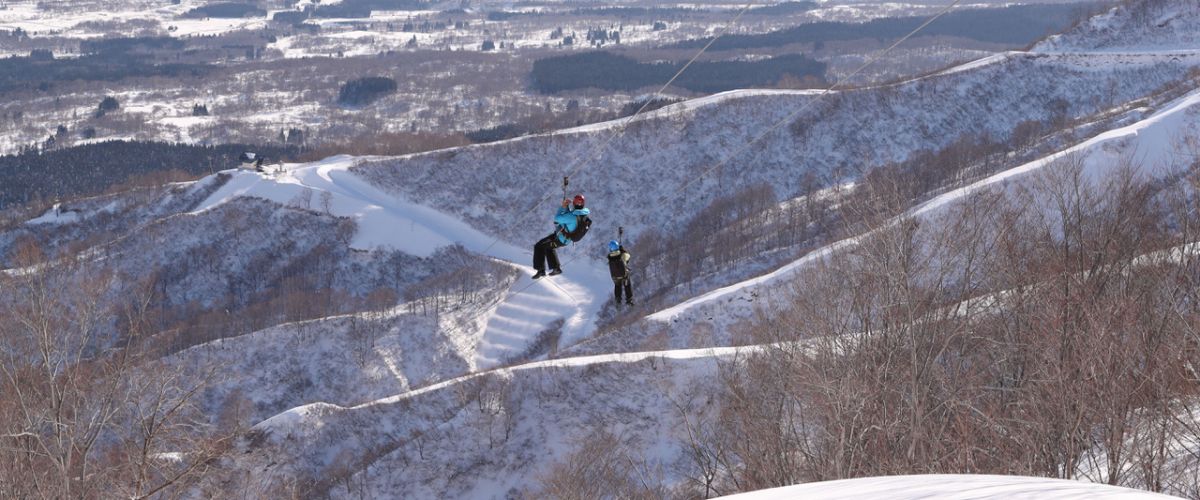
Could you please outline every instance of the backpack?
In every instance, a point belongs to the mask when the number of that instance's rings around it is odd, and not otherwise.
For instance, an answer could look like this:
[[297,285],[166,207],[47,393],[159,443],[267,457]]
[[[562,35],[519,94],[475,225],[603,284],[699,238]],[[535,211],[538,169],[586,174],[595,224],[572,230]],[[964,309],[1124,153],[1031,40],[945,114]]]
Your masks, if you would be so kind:
[[580,242],[590,228],[591,222],[590,218],[586,215],[577,215],[577,222],[575,230],[572,232],[568,232],[564,230],[564,235],[573,242]]
[[624,278],[628,276],[628,268],[623,258],[624,250],[622,247],[615,256],[610,253],[608,257],[608,261],[611,277],[615,279],[620,278]]

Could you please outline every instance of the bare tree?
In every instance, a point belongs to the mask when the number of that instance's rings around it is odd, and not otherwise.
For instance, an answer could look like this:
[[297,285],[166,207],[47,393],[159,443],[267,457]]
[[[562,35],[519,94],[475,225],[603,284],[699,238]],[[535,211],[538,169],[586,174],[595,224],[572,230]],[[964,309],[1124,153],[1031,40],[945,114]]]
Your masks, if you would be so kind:
[[143,349],[150,331],[148,287],[122,289],[111,272],[83,268],[73,257],[46,259],[35,245],[25,245],[16,257],[21,272],[0,276],[0,287],[7,292],[0,300],[0,349],[4,353],[0,365],[0,414],[0,480],[8,493],[19,497],[54,498],[95,497],[119,493],[138,499],[185,486],[200,475],[223,441],[210,433],[205,420],[190,404],[205,380],[185,382],[173,371],[146,358]]
[[596,431],[581,439],[574,450],[563,460],[539,476],[540,487],[531,493],[532,497],[565,500],[604,499],[658,499],[666,497],[667,493],[660,484],[652,480],[643,480],[646,476],[642,467],[617,435],[602,429]]
[[[942,472],[993,472],[1068,477],[1084,474],[1095,480],[1160,489],[1179,476],[1169,450],[1188,436],[1180,398],[1194,390],[1196,349],[1192,252],[1177,244],[1194,242],[1195,215],[1187,188],[1165,205],[1160,183],[1146,182],[1130,162],[1115,165],[1101,178],[1087,172],[1082,157],[1068,157],[1025,183],[970,197],[939,216],[893,217],[908,201],[899,179],[874,178],[845,209],[858,239],[824,256],[798,280],[792,305],[763,313],[749,330],[756,343],[767,346],[725,377],[721,419],[713,433],[688,445],[701,481],[754,489],[806,481],[883,474]],[[692,436],[703,435],[704,424],[687,421]],[[1163,212],[1165,206],[1176,206],[1175,215]]]

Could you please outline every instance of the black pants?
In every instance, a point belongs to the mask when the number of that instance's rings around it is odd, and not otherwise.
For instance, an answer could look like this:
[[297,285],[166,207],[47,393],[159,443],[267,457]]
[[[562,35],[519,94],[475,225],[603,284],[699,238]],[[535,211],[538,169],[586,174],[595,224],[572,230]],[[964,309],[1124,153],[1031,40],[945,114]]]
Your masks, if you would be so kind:
[[534,269],[538,271],[544,271],[548,262],[550,269],[560,269],[560,264],[556,252],[556,248],[564,246],[557,238],[557,233],[553,233],[548,236],[538,241],[534,246],[533,265]]
[[632,302],[633,299],[632,294],[632,287],[630,278],[627,276],[623,278],[613,278],[614,284],[614,295],[616,304],[620,304],[622,301],[622,292],[623,290],[627,302]]

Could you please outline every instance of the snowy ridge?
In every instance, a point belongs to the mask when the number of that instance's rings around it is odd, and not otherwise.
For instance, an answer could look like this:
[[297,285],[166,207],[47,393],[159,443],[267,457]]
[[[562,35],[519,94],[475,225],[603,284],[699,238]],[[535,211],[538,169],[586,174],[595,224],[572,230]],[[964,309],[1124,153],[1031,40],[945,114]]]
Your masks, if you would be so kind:
[[267,419],[255,425],[255,429],[280,433],[290,433],[310,419],[322,417],[330,412],[359,410],[381,405],[389,405],[468,382],[485,376],[551,368],[574,368],[608,364],[631,364],[653,359],[686,360],[730,358],[739,354],[761,350],[765,346],[733,347],[669,350],[572,357],[531,362],[515,366],[472,373],[413,390],[352,407],[346,407],[322,402],[296,407]]
[[[642,113],[634,117],[621,118],[548,132],[466,147],[484,147],[488,145],[524,141],[534,137],[547,137],[565,135],[588,134],[599,132],[613,133],[623,126],[642,121],[667,118],[686,118],[687,114],[704,108],[727,105],[738,100],[751,98],[788,96],[795,97],[814,97],[847,92],[838,90],[812,89],[789,90],[785,89],[737,89],[686,100]],[[878,89],[904,85],[933,77],[972,71],[991,65],[1000,64],[1013,59],[1032,56],[1038,52],[1014,50],[998,53],[956,65],[934,73],[880,86],[869,86],[862,89]],[[1106,51],[1105,56],[1122,56],[1131,57],[1144,56],[1144,63],[1152,63],[1164,57],[1200,58],[1200,46],[1171,49]],[[1057,55],[1086,57],[1094,53],[1082,51],[1059,51]],[[429,153],[418,153],[410,157]]]
[[[681,114],[694,111],[702,108],[725,105],[735,100],[759,97],[788,96],[816,96],[826,93],[822,90],[810,89],[797,90],[775,89],[737,89],[686,100],[656,109],[644,112],[634,117],[620,118],[607,121],[563,129],[536,135],[543,136],[568,135],[599,132],[612,132],[628,123],[679,116]],[[508,141],[516,141],[524,138],[515,138]]]
[[[938,211],[952,209],[953,204],[964,199],[976,191],[1015,180],[1069,155],[1080,154],[1086,155],[1089,172],[1096,176],[1116,164],[1114,160],[1122,154],[1136,153],[1147,174],[1162,174],[1175,164],[1175,143],[1189,131],[1194,135],[1200,127],[1200,91],[1194,91],[1150,117],[1128,126],[1106,132],[1084,142],[1055,154],[997,174],[967,186],[945,193],[914,208],[906,215],[917,217],[933,217]],[[696,307],[752,303],[761,292],[757,289],[791,281],[798,271],[830,254],[854,246],[862,236],[843,240],[814,251],[795,261],[771,273],[712,291],[648,316],[651,320],[665,322],[677,320]],[[726,316],[737,308],[725,307]]]
[[[358,463],[354,477],[366,479],[379,497],[493,498],[513,489],[527,487],[532,476],[542,471],[545,465],[566,455],[588,430],[607,429],[644,444],[645,459],[670,464],[682,450],[680,436],[673,429],[683,429],[676,404],[696,406],[698,411],[707,411],[718,381],[719,359],[737,354],[731,349],[639,353],[541,362],[465,377],[358,407],[340,408],[319,404],[298,408],[259,424],[252,433],[265,437],[261,446],[235,458],[238,468],[260,471],[263,478],[318,473],[333,465],[335,456]],[[344,497],[349,493],[334,488],[331,496]],[[455,470],[469,473],[446,475]]]
[[999,63],[1021,53],[1016,51],[1009,51],[985,57],[949,68],[936,73],[933,75],[947,75],[977,69],[989,65]]
[[[1007,137],[1020,122],[1050,120],[1054,105],[1071,118],[1087,117],[1153,94],[1165,85],[1185,77],[1191,67],[1200,66],[1200,50],[1166,53],[1094,54],[1009,53],[894,85],[826,93],[814,91],[735,91],[661,108],[623,124],[620,120],[557,132],[422,154],[366,161],[352,170],[381,190],[462,218],[478,228],[508,242],[530,242],[545,230],[563,175],[571,174],[571,189],[587,195],[595,223],[592,231],[615,236],[617,226],[625,226],[627,239],[672,224],[680,224],[719,195],[733,193],[752,185],[771,184],[779,200],[804,195],[803,174],[846,177],[848,165],[863,169],[904,160],[921,150],[937,150],[958,139],[984,134],[993,138]],[[779,122],[785,123],[748,150],[715,168],[726,157]],[[604,237],[584,244],[592,255],[601,255]],[[537,199],[546,202],[545,212],[528,212]],[[686,186],[688,197],[676,192]]]
[[1055,52],[1077,50],[1102,51],[1195,49],[1200,48],[1200,35],[1195,28],[1200,22],[1200,0],[1178,0],[1170,2],[1132,2],[1117,6],[1106,13],[1094,17],[1065,33],[1052,36],[1034,46],[1034,50],[1040,52]]
[[[417,256],[430,256],[439,248],[455,244],[509,263],[525,274],[530,268],[531,251],[492,239],[458,218],[381,191],[349,171],[360,159],[347,156],[337,156],[309,164],[283,164],[284,173],[274,176],[244,171],[235,172],[230,180],[196,209],[194,213],[208,211],[238,197],[252,197],[353,218],[360,227],[350,245],[357,249],[392,248]],[[519,279],[501,304],[490,311],[481,311],[487,324],[482,332],[465,332],[479,345],[472,369],[490,368],[521,354],[539,334],[561,319],[561,345],[571,345],[591,334],[595,328],[594,316],[606,299],[611,286],[606,267],[596,259],[573,259],[563,275],[534,282]],[[560,250],[564,260],[571,259],[579,249],[564,248]]]

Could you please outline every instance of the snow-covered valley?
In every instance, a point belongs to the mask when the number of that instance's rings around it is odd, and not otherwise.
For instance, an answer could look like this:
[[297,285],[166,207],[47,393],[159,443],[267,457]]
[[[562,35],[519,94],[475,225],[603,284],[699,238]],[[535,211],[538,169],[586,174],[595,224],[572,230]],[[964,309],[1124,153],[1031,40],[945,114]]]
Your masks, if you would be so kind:
[[[181,54],[168,54],[163,60],[177,67],[162,75],[134,66],[129,79],[70,73],[58,81],[26,82],[16,77],[0,86],[0,155],[32,148],[56,149],[116,139],[207,144],[233,143],[306,145],[370,155],[359,141],[422,143],[407,134],[444,146],[466,143],[465,134],[521,129],[522,133],[598,121],[615,115],[653,90],[641,88],[544,93],[530,89],[530,69],[537,59],[605,49],[647,61],[686,58],[671,45],[724,31],[741,36],[758,35],[809,23],[844,22],[931,14],[940,4],[831,2],[791,2],[772,12],[750,9],[741,22],[733,22],[743,5],[715,2],[669,5],[630,3],[607,6],[553,2],[484,2],[466,6],[417,2],[401,5],[384,1],[360,16],[315,15],[316,10],[338,8],[338,3],[253,0],[257,7],[242,15],[204,15],[207,7],[247,5],[237,2],[173,1],[11,0],[0,7],[0,65],[14,73],[35,73],[69,60],[89,61],[106,42],[148,45],[96,70],[102,74],[157,47],[178,45]],[[847,83],[860,84],[887,81],[1023,45],[1029,41],[1001,43],[958,36],[936,36],[909,42]],[[712,53],[707,58],[753,60],[796,51],[811,55],[828,65],[828,80],[844,78],[878,48],[878,41],[866,38]],[[396,92],[369,106],[341,106],[338,87],[355,77],[388,77],[398,82]],[[105,117],[93,115],[105,96],[119,100],[122,109]],[[677,98],[699,95],[685,88],[672,86],[664,95]],[[765,88],[797,88],[792,80],[762,81]],[[995,8],[987,2],[962,6],[963,10]],[[42,56],[30,66],[5,63]],[[605,30],[606,39],[592,41],[593,30]]]

